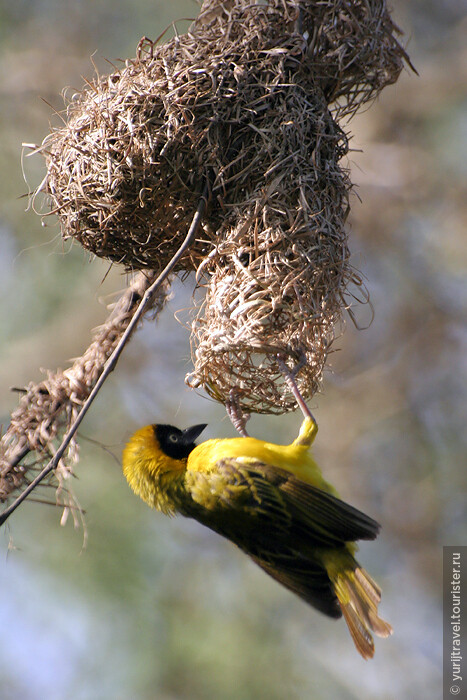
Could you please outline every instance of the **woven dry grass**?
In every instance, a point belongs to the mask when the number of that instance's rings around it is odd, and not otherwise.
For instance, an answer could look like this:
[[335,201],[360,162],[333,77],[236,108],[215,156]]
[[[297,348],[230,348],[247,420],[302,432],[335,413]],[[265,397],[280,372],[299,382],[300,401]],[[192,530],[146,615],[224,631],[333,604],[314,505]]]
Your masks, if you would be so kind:
[[[206,238],[215,241],[227,207],[241,203],[245,193],[261,183],[271,164],[265,138],[255,134],[267,127],[282,90],[319,93],[318,102],[332,103],[341,98],[352,110],[377,94],[380,89],[397,78],[406,54],[394,38],[395,28],[382,0],[329,0],[322,2],[276,0],[260,5],[240,0],[233,2],[209,2],[188,33],[158,47],[145,38],[139,45],[136,59],[127,61],[124,68],[90,82],[68,105],[65,127],[54,130],[42,145],[48,170],[44,186],[52,201],[52,211],[59,215],[64,237],[74,237],[90,251],[133,268],[149,267],[159,270],[175,250],[197,204],[205,175],[209,174],[213,181],[212,207],[206,221]],[[209,248],[200,240],[190,256],[194,267]],[[271,137],[278,141],[282,136],[281,129]]]
[[68,104],[65,125],[51,132],[42,145],[48,172],[43,185],[60,220],[63,236],[76,238],[87,250],[133,269],[146,268],[161,270],[181,243],[206,181],[210,187],[210,201],[197,240],[180,262],[178,271],[197,271],[201,284],[206,287],[206,300],[194,323],[192,338],[194,369],[188,380],[225,403],[232,388],[237,390],[242,407],[261,412],[280,412],[294,407],[278,379],[276,356],[281,355],[291,367],[299,357],[307,360],[297,380],[305,397],[310,397],[318,387],[329,348],[345,308],[348,282],[359,279],[350,266],[345,223],[349,205],[350,181],[340,162],[348,151],[347,137],[337,120],[352,114],[398,76],[408,57],[396,38],[399,31],[391,19],[384,0],[270,0],[256,3],[249,0],[207,0],[187,33],[159,46],[145,38],[140,42],[136,57],[109,76],[96,78]]

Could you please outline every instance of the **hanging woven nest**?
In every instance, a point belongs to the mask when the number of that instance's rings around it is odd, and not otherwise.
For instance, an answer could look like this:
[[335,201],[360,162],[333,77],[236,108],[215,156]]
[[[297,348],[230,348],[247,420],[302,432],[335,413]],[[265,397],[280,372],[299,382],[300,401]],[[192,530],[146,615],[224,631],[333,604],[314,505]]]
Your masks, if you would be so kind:
[[225,403],[232,388],[239,394],[241,407],[261,412],[290,410],[294,406],[285,396],[276,363],[278,354],[292,366],[300,357],[307,360],[297,379],[305,397],[310,397],[318,388],[328,351],[346,305],[347,284],[360,280],[350,265],[345,226],[351,184],[340,163],[348,149],[347,138],[337,119],[350,115],[397,78],[408,56],[395,38],[398,33],[383,0],[274,0],[255,3],[248,0],[206,0],[196,21],[185,34],[157,47],[147,39],[141,40],[136,57],[110,76],[97,78],[69,103],[65,125],[53,131],[42,146],[48,169],[43,186],[60,221],[63,237],[77,239],[87,250],[132,269],[147,268],[161,270],[180,247],[207,182],[210,190],[209,202],[197,240],[179,263],[179,271],[196,271],[207,295],[193,326],[192,344],[195,368],[188,380]]
[[136,59],[127,62],[123,69],[105,77],[98,77],[68,104],[66,124],[49,135],[42,144],[48,172],[42,188],[50,195],[52,212],[59,216],[63,238],[75,238],[93,254],[122,264],[131,269],[148,268],[159,270],[169,261],[183,240],[207,179],[211,183],[212,195],[200,237],[180,263],[179,269],[195,270],[216,240],[228,206],[241,200],[251,179],[250,164],[260,156],[265,143],[251,129],[258,115],[274,107],[274,97],[268,93],[276,80],[284,74],[282,53],[272,56],[260,54],[283,44],[286,38],[279,22],[279,10],[275,9],[276,21],[272,23],[265,7],[240,8],[228,35],[213,28],[195,24],[192,31],[158,47],[146,38],[140,42]]
[[43,187],[50,196],[52,212],[59,216],[63,237],[77,239],[87,250],[133,269],[145,267],[159,270],[178,248],[198,202],[206,177],[211,180],[213,195],[205,223],[205,231],[180,267],[193,270],[210,249],[206,242],[215,239],[229,205],[243,201],[246,186],[251,192],[268,169],[268,149],[264,139],[255,137],[254,130],[266,126],[280,96],[282,83],[307,92],[311,86],[318,88],[327,103],[342,97],[356,108],[360,102],[374,96],[386,84],[394,82],[401,69],[405,53],[393,36],[398,29],[393,25],[382,0],[309,2],[272,0],[259,6],[243,0],[228,2],[210,0],[188,33],[157,47],[145,38],[139,45],[137,57],[109,76],[97,77],[72,99],[68,106],[65,126],[53,131],[42,144],[48,172]]
[[[193,323],[192,346],[194,370],[187,379],[192,386],[204,386],[211,396],[226,402],[234,386],[240,408],[259,412],[282,412],[293,409],[294,403],[281,380],[277,362],[278,355],[292,367],[305,360],[297,379],[304,398],[312,396],[318,388],[326,359],[343,307],[343,291],[356,274],[350,266],[345,221],[348,211],[349,178],[338,163],[348,147],[346,137],[319,96],[285,86],[276,97],[274,111],[257,124],[255,133],[268,145],[268,170],[264,174],[262,184],[244,205],[231,208],[218,243],[198,271],[206,287],[206,298]],[[257,159],[258,167],[263,167],[264,160]]]
[[[226,403],[234,387],[237,402],[244,410],[269,413],[283,413],[296,407],[278,368],[277,358],[288,360],[291,367],[304,362],[297,379],[303,396],[308,398],[318,389],[324,365],[340,314],[338,303],[329,296],[329,307],[324,300],[327,276],[325,265],[319,270],[306,262],[307,254],[299,242],[290,245],[290,251],[263,249],[259,233],[257,247],[245,241],[226,255],[226,265],[218,267],[207,286],[206,298],[193,325],[192,346],[195,370],[188,376],[188,383],[194,387],[202,385],[213,398]],[[336,286],[334,276],[336,264],[328,260],[332,286]],[[283,242],[282,231],[277,231],[277,241]],[[255,259],[251,262],[247,262],[251,255]]]

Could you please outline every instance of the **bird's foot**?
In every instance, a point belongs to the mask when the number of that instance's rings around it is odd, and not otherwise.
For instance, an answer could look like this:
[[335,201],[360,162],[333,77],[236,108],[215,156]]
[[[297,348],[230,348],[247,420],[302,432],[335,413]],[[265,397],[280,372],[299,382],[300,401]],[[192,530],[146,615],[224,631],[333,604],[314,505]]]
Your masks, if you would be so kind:
[[231,389],[228,400],[225,405],[227,413],[232,423],[238,432],[244,437],[248,437],[248,433],[246,430],[246,424],[250,418],[250,414],[244,413],[239,404],[238,397],[238,389]]
[[316,421],[305,401],[299,389],[295,378],[298,373],[306,363],[306,358],[304,354],[302,354],[298,362],[292,370],[287,366],[283,358],[279,356],[277,358],[279,368],[288,384],[291,391],[295,399],[305,418],[310,418],[316,425]]

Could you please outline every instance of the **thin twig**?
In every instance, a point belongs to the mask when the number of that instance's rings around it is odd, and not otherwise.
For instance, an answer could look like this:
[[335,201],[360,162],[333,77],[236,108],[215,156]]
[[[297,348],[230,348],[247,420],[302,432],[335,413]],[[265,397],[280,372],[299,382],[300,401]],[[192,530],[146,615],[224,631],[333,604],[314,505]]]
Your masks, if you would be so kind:
[[[38,452],[42,466],[55,454],[49,444],[62,432],[61,424],[65,423],[70,426],[104,368],[106,362],[117,345],[141,300],[144,292],[156,278],[156,274],[152,271],[149,273],[139,272],[114,306],[106,321],[94,330],[92,341],[81,357],[76,358],[71,366],[64,371],[48,372],[47,378],[38,384],[30,383],[20,401],[18,408],[12,413],[10,424],[0,440],[0,502],[4,502],[9,498],[11,491],[18,489],[21,476],[17,469],[29,452]],[[155,309],[161,309],[165,298],[165,292],[162,287],[153,298],[152,304]],[[31,468],[30,463],[25,468],[28,472]]]
[[140,303],[114,351],[108,359],[100,376],[62,442],[54,456],[23,492],[17,498],[10,506],[6,508],[0,516],[0,527],[16,509],[47,475],[55,469],[98,393],[109,375],[113,370],[129,338],[147,309],[150,301],[192,243],[194,239],[206,207],[209,188],[207,181],[199,201],[198,206],[185,239],[178,250],[158,277],[145,292]]

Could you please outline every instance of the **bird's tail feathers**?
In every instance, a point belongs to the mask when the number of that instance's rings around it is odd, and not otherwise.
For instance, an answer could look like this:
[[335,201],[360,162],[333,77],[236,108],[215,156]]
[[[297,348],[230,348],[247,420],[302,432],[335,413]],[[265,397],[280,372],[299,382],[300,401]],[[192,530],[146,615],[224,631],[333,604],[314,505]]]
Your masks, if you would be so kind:
[[372,633],[383,638],[391,635],[393,631],[391,625],[378,616],[378,605],[381,599],[381,590],[368,573],[351,557],[352,565],[338,571],[328,571],[331,580],[341,609],[355,645],[362,657],[366,659],[372,658],[374,654],[374,645]]

